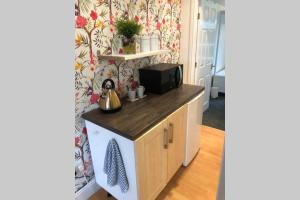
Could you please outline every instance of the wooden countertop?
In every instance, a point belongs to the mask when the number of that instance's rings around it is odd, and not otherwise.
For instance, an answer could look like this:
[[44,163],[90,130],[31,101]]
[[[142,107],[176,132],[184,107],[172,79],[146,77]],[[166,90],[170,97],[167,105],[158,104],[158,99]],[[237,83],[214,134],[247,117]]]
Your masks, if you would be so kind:
[[204,87],[192,85],[184,84],[180,87],[172,90],[162,95],[147,93],[145,98],[134,102],[130,102],[125,99],[122,102],[122,109],[114,113],[103,113],[100,109],[96,109],[89,112],[83,114],[82,118],[95,124],[112,131],[118,134],[131,140],[135,140],[139,137],[143,135],[148,130],[186,103],[190,101],[204,90]]

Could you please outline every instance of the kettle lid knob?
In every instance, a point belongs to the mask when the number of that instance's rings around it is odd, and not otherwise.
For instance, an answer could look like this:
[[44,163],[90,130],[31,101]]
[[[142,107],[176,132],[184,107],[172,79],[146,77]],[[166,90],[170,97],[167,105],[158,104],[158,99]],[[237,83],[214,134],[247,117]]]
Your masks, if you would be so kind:
[[[113,80],[111,79],[107,79],[103,81],[105,82],[102,83],[102,89],[115,89],[115,85]],[[111,84],[106,84],[109,82]]]

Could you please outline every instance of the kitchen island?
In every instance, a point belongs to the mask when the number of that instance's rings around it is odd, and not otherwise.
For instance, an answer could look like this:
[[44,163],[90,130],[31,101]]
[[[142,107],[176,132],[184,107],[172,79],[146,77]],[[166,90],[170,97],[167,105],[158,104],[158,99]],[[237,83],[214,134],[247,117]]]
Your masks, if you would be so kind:
[[[133,102],[123,101],[122,109],[115,113],[103,113],[99,108],[83,114],[86,124],[96,180],[99,185],[118,199],[132,200],[139,199],[155,199],[182,164],[186,155],[186,145],[187,125],[192,119],[188,119],[188,112],[202,112],[202,105],[196,105],[193,109],[189,109],[188,104],[198,99],[203,95],[204,87],[184,84],[180,87],[161,95],[153,94],[149,94],[143,99]],[[104,160],[107,144],[113,137],[117,142],[123,158],[129,184],[129,189],[126,193],[122,193],[118,185],[111,187],[107,184],[106,175],[103,171]]]

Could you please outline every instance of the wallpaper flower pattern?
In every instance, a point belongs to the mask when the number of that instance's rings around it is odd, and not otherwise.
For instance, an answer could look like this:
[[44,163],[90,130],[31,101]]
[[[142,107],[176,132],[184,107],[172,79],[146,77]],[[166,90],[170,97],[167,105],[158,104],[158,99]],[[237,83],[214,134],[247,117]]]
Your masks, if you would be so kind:
[[[94,175],[92,163],[85,125],[81,117],[83,113],[93,109],[98,108],[97,102],[101,94],[101,84],[106,78],[110,78],[114,80],[117,86],[117,90],[121,97],[127,94],[126,86],[129,86],[132,79],[138,80],[138,68],[142,67],[150,63],[165,62],[177,63],[179,58],[180,40],[180,20],[181,0],[81,0],[75,0],[75,85],[75,187],[75,191],[78,191],[92,179]],[[112,54],[112,39],[116,35],[115,22],[119,17],[128,17],[143,25],[142,35],[158,34],[161,40],[160,48],[167,48],[171,50],[171,53],[153,57],[128,61],[122,63],[112,60],[97,60],[97,50],[102,54]],[[84,169],[84,174],[76,169],[80,164]]]

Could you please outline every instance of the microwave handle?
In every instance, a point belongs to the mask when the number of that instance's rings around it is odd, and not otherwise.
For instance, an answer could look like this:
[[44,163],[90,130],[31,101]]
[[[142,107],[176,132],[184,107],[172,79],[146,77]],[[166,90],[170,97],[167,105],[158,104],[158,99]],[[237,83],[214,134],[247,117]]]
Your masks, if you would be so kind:
[[178,87],[181,85],[183,77],[181,66],[178,66],[176,70],[176,79],[177,79],[178,75],[177,77],[177,73],[179,73],[179,79],[180,80],[176,80],[176,85]]

